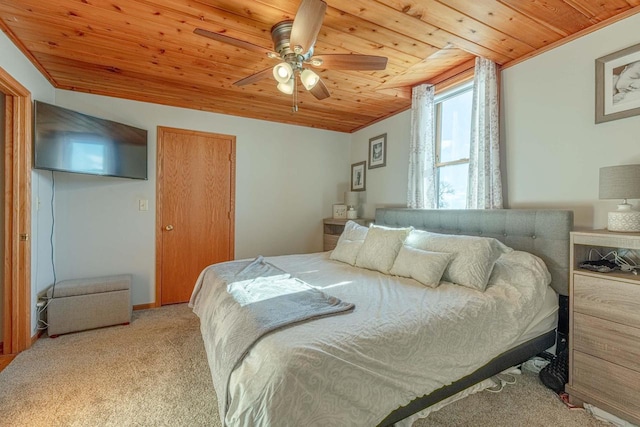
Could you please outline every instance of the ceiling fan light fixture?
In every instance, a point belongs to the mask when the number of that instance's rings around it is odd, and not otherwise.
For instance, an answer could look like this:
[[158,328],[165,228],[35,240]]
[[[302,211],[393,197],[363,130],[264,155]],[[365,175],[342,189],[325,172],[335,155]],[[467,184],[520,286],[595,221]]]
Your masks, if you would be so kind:
[[274,52],[268,52],[267,55],[269,58],[274,59],[279,59],[280,57],[280,55],[278,53]]
[[320,77],[313,71],[308,69],[304,69],[300,74],[300,78],[303,85],[308,91],[314,88],[320,79]]
[[318,67],[322,65],[323,64],[323,60],[318,58],[314,58],[310,61],[312,65]]
[[288,83],[293,75],[293,70],[290,64],[282,62],[273,67],[273,72],[274,78],[281,84]]
[[294,90],[294,80],[295,79],[291,78],[287,81],[278,83],[277,88],[279,91],[285,94],[289,95],[293,94]]

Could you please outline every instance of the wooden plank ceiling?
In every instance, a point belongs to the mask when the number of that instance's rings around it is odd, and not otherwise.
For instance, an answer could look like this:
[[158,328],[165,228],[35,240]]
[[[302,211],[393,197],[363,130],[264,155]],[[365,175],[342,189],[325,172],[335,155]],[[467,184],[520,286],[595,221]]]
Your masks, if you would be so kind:
[[484,56],[501,65],[532,55],[537,51],[603,22],[632,14],[640,9],[640,0],[328,0],[328,6],[315,48],[315,54],[352,53],[389,57],[384,71],[349,71],[317,70],[332,96],[319,101],[299,85],[299,112],[291,112],[292,97],[279,92],[272,77],[243,87],[232,86],[234,82],[273,65],[275,61],[263,55],[193,34],[195,27],[216,32],[272,50],[270,30],[275,23],[295,17],[300,0],[1,0],[0,5],[0,24],[3,30],[57,88],[79,91],[285,123],[350,132],[410,107],[410,87],[421,82],[434,82],[472,65],[475,56]]

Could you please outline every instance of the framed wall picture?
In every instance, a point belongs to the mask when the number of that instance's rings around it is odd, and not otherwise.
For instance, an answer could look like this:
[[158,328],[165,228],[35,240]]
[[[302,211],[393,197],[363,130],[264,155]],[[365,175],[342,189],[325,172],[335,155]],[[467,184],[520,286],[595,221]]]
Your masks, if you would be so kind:
[[368,168],[371,169],[386,166],[386,159],[387,137],[386,133],[370,139],[369,142],[369,164]]
[[351,165],[351,191],[366,191],[366,161],[362,161]]
[[640,115],[640,43],[597,59],[596,64],[596,113],[595,122],[598,123]]

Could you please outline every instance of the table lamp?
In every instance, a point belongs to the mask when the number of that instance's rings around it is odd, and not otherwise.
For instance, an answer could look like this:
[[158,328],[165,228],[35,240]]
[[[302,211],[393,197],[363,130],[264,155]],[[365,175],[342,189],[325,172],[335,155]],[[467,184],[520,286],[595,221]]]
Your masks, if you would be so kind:
[[627,165],[613,166],[600,168],[599,181],[599,199],[623,199],[622,203],[618,205],[618,209],[608,213],[608,230],[618,232],[640,232],[640,212],[632,209],[632,205],[627,203],[627,199],[640,199],[640,165]]
[[357,210],[359,202],[359,196],[358,192],[346,191],[344,197],[344,202],[347,207],[347,219],[357,219]]

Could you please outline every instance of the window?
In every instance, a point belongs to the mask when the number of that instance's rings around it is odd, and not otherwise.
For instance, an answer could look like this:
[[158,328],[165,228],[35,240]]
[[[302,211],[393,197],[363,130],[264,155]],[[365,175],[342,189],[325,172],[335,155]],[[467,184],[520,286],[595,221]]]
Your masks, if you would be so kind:
[[435,97],[436,133],[436,171],[438,196],[437,201],[437,208],[446,209],[466,209],[466,203],[470,149],[473,82],[470,82]]

